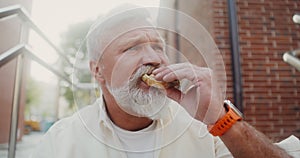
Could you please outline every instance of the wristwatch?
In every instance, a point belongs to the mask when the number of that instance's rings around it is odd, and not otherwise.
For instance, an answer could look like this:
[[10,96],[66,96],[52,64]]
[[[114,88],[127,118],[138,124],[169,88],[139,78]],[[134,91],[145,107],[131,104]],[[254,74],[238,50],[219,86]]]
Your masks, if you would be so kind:
[[243,119],[243,115],[242,114],[229,100],[225,100],[224,103],[224,108],[225,108],[227,113],[219,120],[213,125],[208,125],[208,129],[210,133],[214,136],[222,136],[227,130],[231,128],[233,124],[234,124],[238,121],[240,121]]

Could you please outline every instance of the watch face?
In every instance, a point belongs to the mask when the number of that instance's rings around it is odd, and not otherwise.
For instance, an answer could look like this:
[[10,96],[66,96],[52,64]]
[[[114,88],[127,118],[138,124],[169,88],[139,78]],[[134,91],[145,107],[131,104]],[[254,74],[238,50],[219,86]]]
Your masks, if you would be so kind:
[[234,112],[238,115],[243,118],[243,114],[232,104],[229,100],[225,100],[224,103],[229,106],[230,106],[231,110],[232,108]]

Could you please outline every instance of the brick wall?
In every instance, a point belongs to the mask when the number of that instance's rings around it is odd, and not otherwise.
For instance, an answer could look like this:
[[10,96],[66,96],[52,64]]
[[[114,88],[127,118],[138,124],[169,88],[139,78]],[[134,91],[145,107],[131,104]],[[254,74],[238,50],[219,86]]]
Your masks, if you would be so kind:
[[[292,20],[293,13],[300,12],[300,1],[296,0],[258,0],[254,1],[240,0],[236,0],[238,24],[239,26],[239,37],[243,91],[243,103],[245,119],[259,130],[275,141],[281,140],[292,134],[300,138],[300,72],[283,62],[282,58],[283,52],[300,48],[300,25],[294,24]],[[213,34],[216,42],[224,58],[227,72],[228,86],[227,91],[229,99],[233,97],[232,80],[229,32],[227,5],[227,0],[213,0],[213,9],[214,29]]]

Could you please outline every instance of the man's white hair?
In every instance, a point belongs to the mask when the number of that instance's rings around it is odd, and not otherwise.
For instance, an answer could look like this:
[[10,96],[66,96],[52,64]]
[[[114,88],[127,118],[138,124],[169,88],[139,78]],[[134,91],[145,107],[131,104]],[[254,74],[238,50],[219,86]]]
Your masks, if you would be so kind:
[[[104,16],[99,17],[95,22],[90,28],[86,38],[87,38],[87,50],[89,54],[89,59],[95,61],[99,60],[105,49],[109,44],[112,40],[116,38],[122,34],[132,30],[134,28],[150,26],[154,27],[153,22],[149,13],[148,10],[140,6],[135,5],[131,4],[123,4],[115,8],[110,11]],[[127,27],[122,27],[129,23],[134,24]],[[144,23],[141,25],[142,21]],[[145,26],[145,21],[147,23]]]

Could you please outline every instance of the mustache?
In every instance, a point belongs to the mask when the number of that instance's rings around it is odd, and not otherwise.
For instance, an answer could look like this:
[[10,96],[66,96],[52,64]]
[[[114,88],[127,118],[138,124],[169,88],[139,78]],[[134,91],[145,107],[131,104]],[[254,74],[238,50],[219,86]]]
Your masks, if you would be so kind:
[[137,70],[133,75],[129,81],[131,83],[136,83],[141,82],[141,79],[142,75],[147,74],[151,74],[152,72],[156,67],[149,65],[142,65],[142,66],[137,69]]

